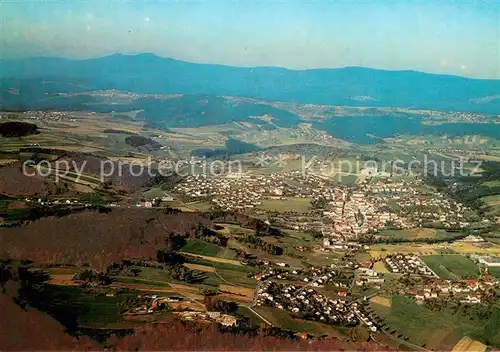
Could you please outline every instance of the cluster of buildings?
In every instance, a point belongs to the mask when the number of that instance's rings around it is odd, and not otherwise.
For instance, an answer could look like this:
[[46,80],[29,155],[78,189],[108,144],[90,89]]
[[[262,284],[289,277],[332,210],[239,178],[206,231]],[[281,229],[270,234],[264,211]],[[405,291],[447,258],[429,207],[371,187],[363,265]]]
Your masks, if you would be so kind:
[[444,229],[457,229],[466,228],[470,223],[468,217],[468,208],[459,202],[453,201],[443,194],[433,193],[422,186],[422,180],[397,180],[390,183],[383,181],[368,184],[349,186],[335,184],[331,179],[307,172],[295,171],[284,173],[275,173],[267,175],[237,174],[228,174],[210,177],[201,174],[189,176],[182,182],[175,186],[174,191],[191,200],[206,199],[211,201],[214,206],[226,210],[235,210],[259,213],[263,202],[268,199],[288,201],[292,197],[311,199],[311,209],[305,213],[287,212],[274,213],[266,211],[267,216],[272,216],[276,223],[291,229],[321,231],[323,235],[337,242],[344,242],[368,235],[377,234],[384,228],[401,229],[420,227],[430,223],[439,223]]
[[221,325],[229,327],[237,326],[239,322],[235,316],[225,314],[218,312],[213,312],[191,311],[180,311],[178,312],[174,312],[174,314],[181,319],[187,321],[205,322],[206,323],[214,322]]
[[257,305],[264,305],[271,306],[288,311],[305,319],[315,320],[326,323],[345,324],[345,325],[356,324],[358,321],[352,302],[346,299],[347,294],[346,291],[339,291],[338,298],[333,299],[325,296],[306,286],[288,285],[280,284],[275,282],[267,281],[257,290]]
[[358,304],[359,303],[355,302],[352,304],[352,308],[357,317],[362,324],[366,325],[369,330],[373,332],[377,332],[377,328],[373,321],[372,322],[368,316],[363,313],[363,311],[358,308]]
[[[445,147],[443,148],[430,148],[426,149],[426,152],[432,154],[445,154],[466,155],[487,155],[489,154],[487,150],[479,149],[467,149],[449,148]],[[472,136],[471,139],[471,143],[475,143],[476,141],[481,144],[485,143],[487,139],[480,138],[477,136]]]
[[166,203],[174,201],[174,198],[170,195],[165,192],[164,191],[162,196],[160,196],[145,200],[142,200],[136,203],[136,207],[150,208],[161,205],[162,203]]
[[438,277],[418,256],[410,254],[389,254],[385,259],[385,264],[392,273],[413,274],[425,276],[431,276]]
[[[281,263],[277,263],[277,266],[265,266],[261,272],[255,275],[255,279],[262,281],[270,279],[286,280],[299,282],[300,281],[305,283],[301,285],[306,285],[316,287],[332,282],[339,274],[333,269],[336,267],[333,263],[329,266],[319,267],[309,267],[301,269],[293,269],[295,270],[284,269],[286,265],[280,265]],[[341,291],[347,289],[347,284],[340,282],[333,282],[333,285],[341,290]]]
[[379,273],[372,269],[368,268],[360,268],[356,271],[358,271],[357,275],[355,277],[355,286],[375,285],[379,285],[384,284],[385,280]]
[[396,183],[368,185],[365,194],[373,203],[378,204],[390,214],[391,226],[399,228],[409,228],[418,227],[428,223],[440,223],[444,228],[455,229],[466,228],[469,224],[467,212],[471,210],[461,203],[451,199],[447,196],[441,193],[428,191],[425,187],[421,187],[422,180],[415,180],[413,181],[401,181]]
[[474,255],[471,255],[471,259],[473,260],[483,267],[487,269],[490,268],[500,268],[500,258],[490,256],[486,256],[476,255],[472,254]]
[[421,285],[415,285],[406,289],[405,293],[415,299],[417,303],[423,303],[428,300],[439,299],[449,300],[453,299],[465,304],[474,304],[481,303],[485,297],[493,295],[491,289],[496,289],[500,287],[500,283],[491,276],[486,275],[479,279],[461,280],[452,282],[444,280],[433,280]]
[[[322,267],[310,267],[298,270],[284,270],[277,268],[268,267],[258,276],[258,280],[275,279],[289,280],[291,284],[268,280],[259,285],[256,294],[256,306],[270,306],[287,311],[294,315],[299,316],[303,319],[313,320],[325,323],[348,325],[354,325],[360,323],[366,325],[369,330],[374,332],[378,330],[375,325],[363,311],[363,306],[352,300],[348,293],[349,288],[346,280],[342,281],[337,271],[332,269],[336,266],[332,265]],[[331,284],[332,292],[328,291],[328,295],[320,293],[327,283]],[[362,270],[359,277],[370,275],[370,269]],[[371,275],[374,279],[377,274]]]
[[[169,302],[177,302],[180,300],[177,298],[163,297],[159,297],[156,295],[138,295],[132,306],[128,307],[127,306],[128,310],[126,314],[135,314],[139,315],[146,314],[151,314],[157,311],[164,310]],[[108,296],[113,296],[113,294],[109,292]]]
[[332,185],[330,181],[318,176],[297,171],[286,173],[275,173],[267,175],[255,175],[240,173],[232,173],[214,177],[209,177],[201,174],[189,176],[182,182],[175,186],[174,191],[182,194],[186,197],[193,200],[198,199],[210,199],[212,203],[216,206],[226,210],[243,209],[251,209],[262,204],[262,199],[280,199],[285,200],[291,197],[307,198],[321,193],[323,188]]
[[[442,123],[445,122],[463,122],[486,123],[492,120],[486,119],[487,115],[485,115],[478,113],[471,112],[453,111],[430,111],[429,114],[428,119],[435,119]],[[476,102],[487,101],[489,98],[478,98],[474,100]]]
[[362,250],[366,251],[371,248],[367,245],[356,242],[350,242],[339,241],[338,239],[329,237],[324,237],[322,242],[322,246],[320,248],[321,251],[338,251],[346,253],[356,253]]
[[53,199],[31,198],[24,198],[25,202],[28,203],[37,204],[41,206],[63,205],[76,205],[91,206],[92,204],[75,199]]
[[[139,315],[152,314],[164,310],[168,307],[174,310],[174,314],[184,320],[190,320],[199,322],[204,321],[208,323],[213,322],[225,326],[236,326],[238,323],[238,319],[234,316],[215,311],[202,311],[190,309],[185,309],[187,305],[192,304],[191,302],[187,302],[181,297],[159,297],[156,295],[138,295],[125,314],[132,315]],[[107,294],[111,296],[112,294]]]
[[[69,112],[59,111],[24,111],[18,115],[18,118],[24,119],[28,119],[42,121],[69,121],[74,122],[76,121]],[[4,118],[8,118],[8,116],[0,115],[0,119]]]
[[129,103],[130,100],[134,100],[142,98],[167,99],[178,96],[182,96],[179,94],[170,94],[172,95],[164,94],[143,94],[126,91],[121,91],[113,89],[108,89],[106,90],[89,91],[78,93],[59,93],[59,95],[66,95],[64,94],[73,95],[83,95],[95,97],[104,97],[112,99],[114,101],[122,99]]
[[387,203],[375,203],[367,195],[366,189],[359,189],[346,191],[338,187],[333,195],[322,195],[328,202],[323,212],[323,216],[331,220],[332,225],[324,235],[345,241],[356,238],[363,235],[375,233],[386,226],[389,223],[397,225],[401,227],[405,227],[404,220],[399,217],[395,212],[391,212],[390,208],[383,209],[381,205]]

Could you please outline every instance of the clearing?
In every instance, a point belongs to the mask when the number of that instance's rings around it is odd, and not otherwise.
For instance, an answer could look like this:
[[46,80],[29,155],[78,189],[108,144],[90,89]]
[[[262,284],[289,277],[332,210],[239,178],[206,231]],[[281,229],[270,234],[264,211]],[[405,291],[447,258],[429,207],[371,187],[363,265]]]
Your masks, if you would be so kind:
[[370,302],[373,303],[381,305],[385,307],[391,307],[391,302],[387,297],[379,296],[375,296],[371,298],[370,297]]
[[455,345],[451,351],[454,352],[483,352],[486,350],[487,346],[478,341],[472,339],[468,337],[464,337]]
[[215,257],[223,248],[215,244],[207,242],[197,239],[193,240],[188,240],[186,246],[182,247],[181,251],[186,253],[195,254],[206,256]]

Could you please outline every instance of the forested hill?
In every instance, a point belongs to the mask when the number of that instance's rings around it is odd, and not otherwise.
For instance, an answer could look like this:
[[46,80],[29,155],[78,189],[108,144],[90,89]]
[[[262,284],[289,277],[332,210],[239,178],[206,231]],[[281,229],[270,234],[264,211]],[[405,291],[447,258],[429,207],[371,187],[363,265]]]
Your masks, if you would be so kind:
[[[101,58],[81,60],[70,60],[54,58],[39,58],[0,61],[0,78],[31,79],[31,86],[37,82],[52,84],[51,89],[58,89],[53,80],[63,80],[62,89],[78,90],[99,89],[115,89],[131,91],[139,93],[171,93],[228,95],[254,97],[264,99],[319,104],[368,106],[394,106],[446,110],[474,111],[488,113],[497,113],[500,109],[500,80],[481,80],[454,76],[429,74],[413,71],[388,71],[357,67],[351,67],[335,69],[291,70],[280,68],[265,67],[249,68],[190,63],[161,57],[151,54],[138,55],[113,55]],[[13,80],[2,80],[2,90],[13,87],[6,86]],[[73,87],[66,82],[74,82]]]

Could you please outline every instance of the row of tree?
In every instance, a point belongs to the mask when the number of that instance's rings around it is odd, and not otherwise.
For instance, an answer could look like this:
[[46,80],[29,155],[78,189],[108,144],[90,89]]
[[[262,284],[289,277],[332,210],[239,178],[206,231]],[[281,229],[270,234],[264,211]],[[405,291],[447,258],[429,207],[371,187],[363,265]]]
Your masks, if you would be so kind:
[[241,238],[240,237],[240,241],[247,244],[250,248],[259,249],[273,255],[282,255],[284,251],[283,248],[271,243],[267,242],[256,236],[252,235],[248,235]]

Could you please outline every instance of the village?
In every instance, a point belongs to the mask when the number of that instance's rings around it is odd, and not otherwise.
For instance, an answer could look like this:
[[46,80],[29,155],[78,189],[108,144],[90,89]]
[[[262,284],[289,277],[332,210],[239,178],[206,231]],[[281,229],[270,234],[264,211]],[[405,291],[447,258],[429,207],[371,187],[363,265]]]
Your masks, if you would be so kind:
[[[453,201],[447,196],[425,188],[421,179],[408,180],[404,179],[395,180],[383,179],[373,183],[368,179],[357,185],[341,185],[315,174],[295,171],[286,173],[276,173],[265,175],[230,174],[211,177],[204,175],[189,176],[175,187],[174,191],[191,200],[207,199],[216,209],[245,211],[251,214],[265,215],[277,225],[296,230],[311,230],[320,232],[325,236],[336,241],[344,242],[359,238],[369,234],[374,235],[387,228],[396,229],[406,229],[424,226],[430,224],[451,230],[467,228],[474,216],[471,210],[459,202]],[[301,199],[310,202],[309,208],[291,212],[268,209],[264,210],[267,200],[279,200],[292,203]]]
[[[302,270],[292,270],[288,275],[284,269],[280,271],[269,267],[265,272],[255,276],[259,280],[267,280],[257,289],[256,306],[269,306],[286,311],[305,320],[315,320],[324,323],[346,325],[355,325],[359,322],[363,323],[373,332],[377,331],[376,325],[363,313],[362,306],[349,296],[349,280],[336,269],[334,265],[328,267],[317,268],[313,267]],[[322,294],[317,291],[329,284],[335,289],[336,293]],[[296,283],[281,283],[285,280],[291,280]],[[279,281],[271,281],[273,277]],[[296,281],[301,278],[302,282]]]
[[385,259],[385,263],[389,269],[392,273],[411,274],[421,275],[428,276],[433,277],[431,276],[438,277],[418,256],[410,254],[389,254]]

